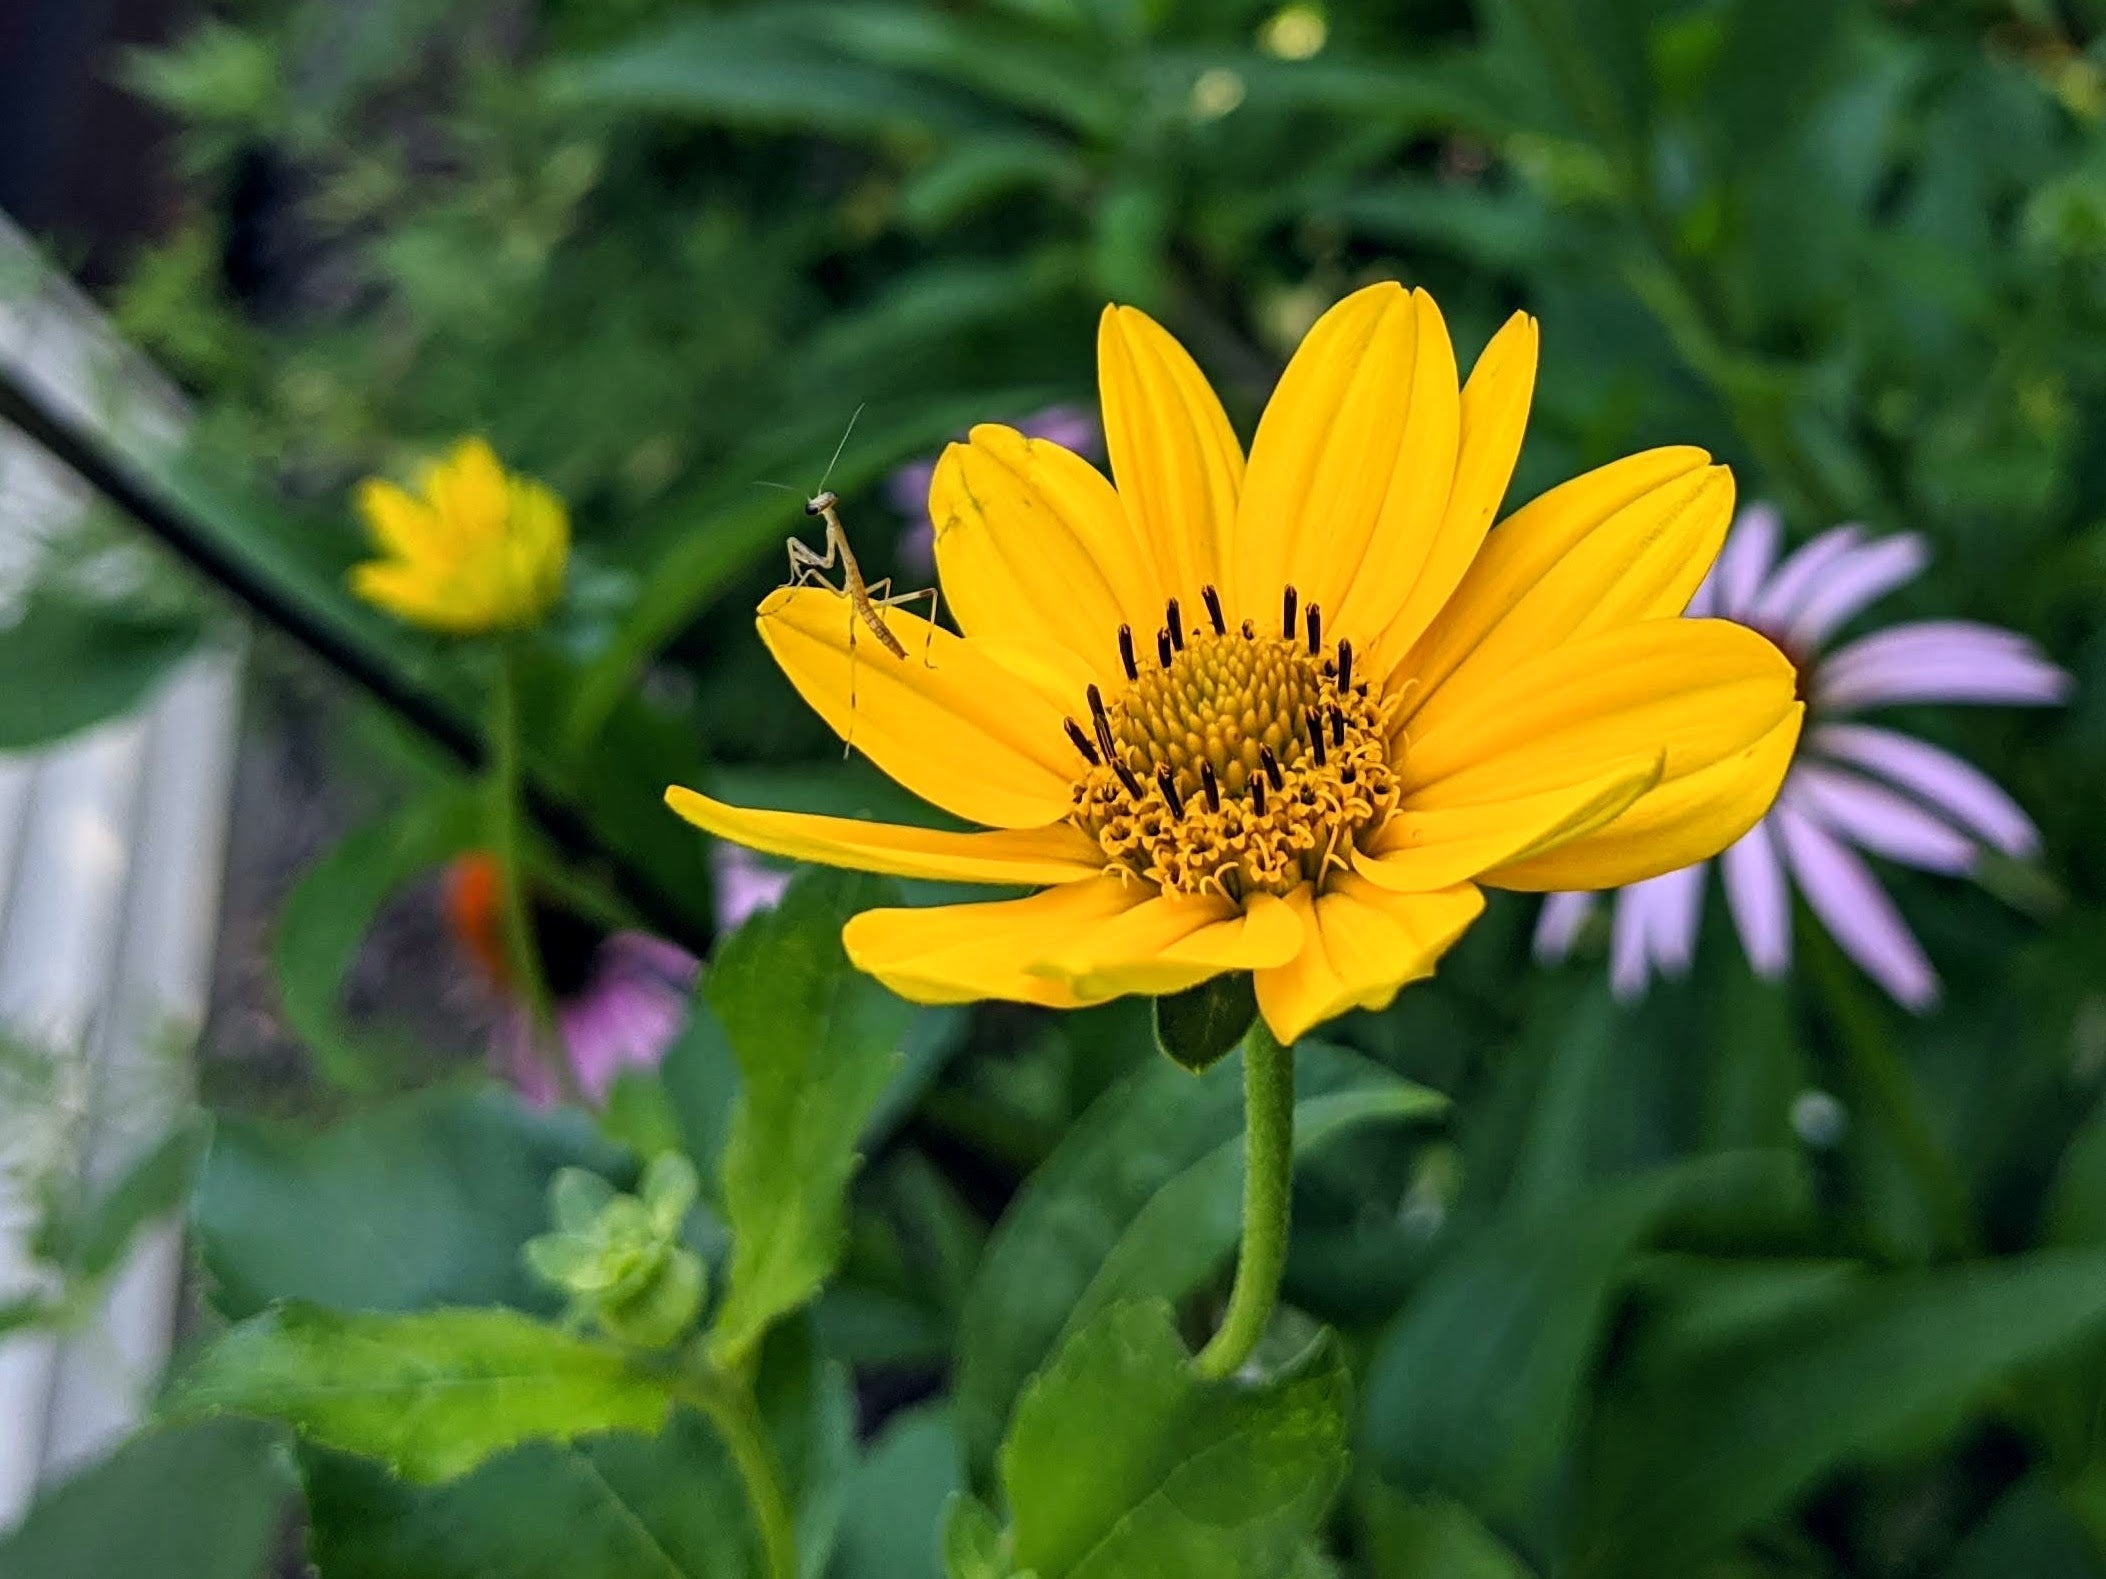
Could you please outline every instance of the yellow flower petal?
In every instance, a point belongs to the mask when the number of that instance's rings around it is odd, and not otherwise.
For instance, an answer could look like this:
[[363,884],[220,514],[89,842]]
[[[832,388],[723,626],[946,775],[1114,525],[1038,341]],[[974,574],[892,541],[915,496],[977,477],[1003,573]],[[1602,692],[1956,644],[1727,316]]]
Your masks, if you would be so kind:
[[1438,960],[1485,907],[1482,892],[1467,884],[1425,893],[1391,893],[1350,872],[1337,877],[1320,898],[1303,887],[1286,900],[1302,921],[1305,942],[1301,953],[1285,965],[1256,972],[1254,980],[1260,1011],[1273,1035],[1289,1044],[1325,1021],[1354,1007],[1385,1008],[1404,984],[1431,975]]
[[1304,932],[1298,915],[1282,901],[1261,892],[1240,908],[1222,897],[1153,897],[1089,931],[1041,968],[1041,973],[1065,983],[1080,996],[1093,1001],[1133,993],[1159,995],[1183,991],[1225,971],[1252,970],[1285,964],[1301,950]]
[[831,727],[897,782],[930,803],[972,822],[1002,828],[1035,828],[1062,819],[1071,807],[1073,749],[1066,737],[1058,703],[971,643],[904,610],[883,610],[885,624],[908,654],[904,659],[882,647],[846,598],[824,588],[779,589],[760,605],[757,623],[763,640],[797,690]]
[[1568,641],[1629,623],[1680,614],[1711,564],[1730,520],[1733,492],[1730,474],[1694,448],[1652,450],[1605,466],[1539,497],[1490,534],[1455,592],[1396,673],[1419,682],[1405,706],[1404,718],[1453,706],[1471,707],[1475,688],[1525,659]]
[[506,474],[492,447],[479,436],[463,439],[445,459],[430,466],[425,473],[425,492],[436,514],[458,535],[471,541],[497,536],[503,528],[507,498]]
[[[1395,563],[1432,538],[1450,492],[1460,424],[1455,359],[1444,324],[1429,295],[1386,282],[1357,291],[1329,309],[1303,340],[1266,407],[1253,446],[1237,519],[1235,568],[1241,609],[1255,618],[1278,610],[1284,586],[1295,585],[1303,608],[1318,604],[1341,634],[1360,631],[1363,650],[1395,614],[1393,600],[1377,608],[1377,591],[1396,597]],[[1357,585],[1362,566],[1373,562],[1382,587]],[[1349,600],[1361,624],[1339,622]]]
[[352,568],[349,580],[355,595],[410,622],[431,629],[453,633],[471,633],[487,629],[492,622],[487,603],[437,578],[423,565],[390,560],[365,562]]
[[[1742,626],[1717,620],[1666,619],[1647,622],[1568,644],[1474,690],[1469,710],[1451,710],[1410,744],[1401,769],[1407,806],[1431,810],[1559,789],[1657,752],[1662,762],[1660,782],[1611,822],[1558,848],[1487,872],[1484,882],[1517,887],[1609,887],[1714,855],[1760,817],[1774,797],[1800,723],[1793,667],[1769,641]],[[1605,874],[1600,883],[1551,880],[1548,873],[1580,871],[1584,858]]]
[[1548,851],[1486,873],[1482,880],[1490,886],[1534,892],[1618,887],[1693,865],[1731,846],[1767,814],[1793,758],[1801,729],[1803,709],[1796,702],[1785,717],[1745,749],[1657,787],[1604,827]]
[[1568,842],[1607,825],[1659,782],[1663,764],[1659,754],[1633,759],[1617,769],[1568,786],[1487,801],[1427,808],[1408,804],[1383,827],[1365,850],[1354,853],[1355,869],[1379,886],[1397,891],[1418,892],[1447,887]]
[[1137,308],[1113,306],[1101,315],[1098,338],[1099,382],[1107,447],[1116,486],[1136,538],[1157,567],[1157,582],[1195,609],[1203,585],[1223,585],[1224,550],[1235,516],[1243,474],[1242,451],[1217,397],[1192,359],[1173,337]]
[[371,477],[360,484],[354,496],[355,509],[367,525],[374,544],[385,553],[401,559],[414,559],[433,542],[442,529],[428,506],[392,482]]
[[1046,440],[1029,438],[1005,426],[974,427],[967,443],[950,445],[937,465],[928,498],[942,588],[959,629],[972,637],[1057,644],[1080,656],[1098,676],[1120,674],[1116,631],[1125,622],[1146,636],[1161,621],[1167,596],[1110,483],[1087,461]]
[[1392,531],[1386,519],[1374,546],[1387,556],[1372,555],[1348,602],[1341,630],[1357,629],[1362,618],[1361,589],[1367,590],[1366,617],[1387,623],[1378,640],[1370,673],[1389,674],[1397,656],[1409,650],[1447,603],[1477,555],[1501,505],[1523,443],[1537,369],[1539,334],[1535,319],[1517,311],[1482,352],[1460,397],[1460,437],[1453,484],[1435,530],[1419,538]]
[[1100,874],[1106,859],[1097,843],[1068,822],[1055,823],[1042,828],[977,832],[935,830],[854,819],[737,807],[673,785],[664,794],[668,806],[685,820],[712,834],[771,855],[904,877],[979,883],[1029,885],[1068,883]]
[[852,963],[914,1002],[938,1004],[993,998],[1058,1007],[1075,1007],[1089,1001],[1065,983],[1035,972],[1084,930],[1100,926],[1151,897],[1143,885],[1101,876],[1055,887],[1023,899],[917,909],[881,909],[856,915],[845,926],[842,940]]

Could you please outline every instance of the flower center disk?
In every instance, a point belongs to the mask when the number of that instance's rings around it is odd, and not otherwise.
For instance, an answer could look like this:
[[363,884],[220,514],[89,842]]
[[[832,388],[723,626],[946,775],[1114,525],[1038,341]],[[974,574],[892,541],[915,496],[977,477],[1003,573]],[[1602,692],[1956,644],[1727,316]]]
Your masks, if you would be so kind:
[[1307,881],[1320,890],[1331,871],[1349,869],[1354,842],[1393,812],[1399,798],[1389,753],[1388,708],[1354,672],[1351,642],[1324,647],[1320,611],[1312,605],[1298,622],[1294,590],[1284,593],[1280,634],[1260,633],[1250,621],[1230,631],[1213,588],[1206,589],[1207,625],[1187,633],[1177,601],[1170,602],[1151,663],[1136,652],[1130,629],[1119,632],[1128,686],[1110,699],[1091,687],[1087,727],[1070,719],[1067,732],[1087,764],[1074,792],[1076,823],[1098,840],[1112,871],[1141,878],[1172,894],[1218,893],[1234,901],[1259,892],[1283,896]]

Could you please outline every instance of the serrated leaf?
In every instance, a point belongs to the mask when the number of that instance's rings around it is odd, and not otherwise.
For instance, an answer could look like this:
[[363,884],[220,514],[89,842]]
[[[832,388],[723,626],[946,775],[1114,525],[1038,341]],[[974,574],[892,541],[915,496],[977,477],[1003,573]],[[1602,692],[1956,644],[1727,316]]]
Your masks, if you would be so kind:
[[18,1528],[0,1538],[0,1573],[25,1579],[141,1579],[261,1579],[268,1569],[284,1509],[294,1490],[278,1428],[252,1421],[221,1420],[153,1429],[121,1445],[113,1455],[42,1495]]
[[129,710],[200,641],[201,627],[195,617],[149,616],[40,587],[33,588],[15,624],[0,627],[0,729],[0,752],[39,748]]
[[[956,1387],[961,1426],[977,1461],[989,1458],[1020,1386],[1057,1346],[1062,1335],[1112,1303],[1143,1298],[1180,1299],[1227,1262],[1240,1228],[1242,1168],[1241,1060],[1231,1057],[1198,1078],[1156,1059],[1095,1103],[1021,1191],[993,1237],[966,1300]],[[1302,1151],[1355,1124],[1434,1112],[1445,1100],[1352,1053],[1315,1042],[1295,1050],[1297,1150]]]
[[1682,1574],[1782,1508],[1820,1477],[1869,1455],[1900,1448],[1972,1403],[2016,1367],[2053,1352],[2106,1324],[2106,1253],[2058,1251],[1858,1283],[1792,1319],[1695,1352],[1675,1366],[1637,1366],[1643,1383],[1614,1391],[1594,1449],[1595,1485],[1579,1574],[1625,1576]]
[[943,1513],[942,1548],[944,1571],[949,1579],[1010,1579],[1010,1568],[1004,1557],[1002,1529],[993,1511],[968,1492],[959,1491],[950,1498]]
[[534,1443],[496,1457],[459,1480],[424,1486],[394,1478],[372,1461],[309,1446],[300,1452],[309,1518],[309,1556],[326,1579],[583,1579],[756,1579],[765,1571],[735,1469],[712,1428],[695,1413],[677,1409],[665,1430],[651,1437],[622,1433],[591,1436],[568,1444]]
[[438,790],[352,832],[304,874],[280,910],[271,958],[285,1018],[331,1080],[349,1090],[366,1091],[380,1086],[393,1055],[384,1039],[350,1024],[341,1007],[345,981],[380,910],[397,890],[475,845],[486,835],[483,807],[472,790],[456,786]]
[[1367,1371],[1364,1438],[1370,1463],[1395,1484],[1447,1493],[1480,1512],[1502,1510],[1526,1500],[1576,1424],[1577,1402],[1634,1251],[1673,1213],[1718,1199],[1774,1202],[1786,1185],[1783,1163],[1743,1154],[1662,1169],[1509,1217],[1458,1248],[1429,1274],[1374,1352]]
[[1185,991],[1155,998],[1153,1007],[1156,1041],[1163,1054],[1191,1073],[1201,1073],[1234,1050],[1256,1018],[1257,1008],[1252,977],[1248,972],[1230,972]]
[[239,1324],[203,1351],[171,1390],[165,1408],[177,1418],[229,1413],[283,1421],[317,1445],[376,1459],[407,1480],[434,1482],[458,1477],[500,1451],[534,1440],[565,1441],[609,1429],[654,1433],[666,1419],[670,1400],[665,1382],[631,1368],[621,1352],[506,1310],[444,1310],[408,1315],[348,1314],[289,1304]]
[[323,1129],[221,1118],[191,1204],[193,1233],[210,1280],[213,1307],[232,1320],[252,1315],[276,1301],[303,1300],[347,1310],[400,1311],[443,1305],[505,1304],[545,1312],[557,1302],[528,1276],[519,1249],[549,1225],[549,1181],[565,1165],[621,1177],[627,1164],[575,1112],[537,1113],[509,1091],[485,1087],[419,1093]]
[[855,874],[815,871],[794,882],[777,909],[756,916],[722,947],[703,987],[740,1069],[741,1097],[722,1156],[722,1196],[734,1240],[725,1297],[714,1322],[710,1344],[719,1359],[733,1360],[752,1349],[771,1323],[810,1300],[838,1260],[842,1244],[845,1191],[857,1163],[856,1140],[895,1067],[913,1009],[850,964],[840,942],[840,926],[854,913],[897,900],[893,884]]
[[1001,1475],[1011,1511],[1011,1564],[1042,1579],[1106,1579],[1144,1573],[1155,1579],[1270,1579],[1288,1569],[1322,1517],[1345,1469],[1346,1372],[1328,1342],[1286,1376],[1257,1388],[1199,1381],[1165,1304],[1151,1303],[1117,1307],[1075,1336],[1021,1397],[1001,1457]]

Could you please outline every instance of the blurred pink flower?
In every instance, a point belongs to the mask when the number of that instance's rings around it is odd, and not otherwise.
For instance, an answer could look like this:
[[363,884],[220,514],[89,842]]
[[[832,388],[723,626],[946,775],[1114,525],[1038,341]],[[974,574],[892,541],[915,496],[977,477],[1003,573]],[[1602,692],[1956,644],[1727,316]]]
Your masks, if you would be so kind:
[[[2023,635],[1960,619],[1907,622],[1855,639],[1830,655],[1822,649],[1842,626],[1880,597],[1919,575],[1929,557],[1923,538],[1911,532],[1867,540],[1856,526],[1833,527],[1776,563],[1782,528],[1774,510],[1753,505],[1741,513],[1688,614],[1731,619],[1769,635],[1798,665],[1810,717],[1795,760],[1769,816],[1719,857],[1728,906],[1747,956],[1759,975],[1776,978],[1790,966],[1792,885],[1841,947],[1898,1002],[1920,1013],[1937,1001],[1939,980],[1915,938],[1859,851],[1932,872],[1966,874],[1983,846],[2017,857],[2036,852],[2038,832],[2012,798],[1977,768],[1920,739],[1852,719],[1861,710],[1911,703],[2055,704],[2067,698],[2071,679]],[[1707,861],[1618,890],[1611,931],[1611,985],[1620,999],[1641,996],[1651,974],[1683,975],[1693,958],[1704,898]],[[1547,897],[1534,937],[1539,960],[1565,958],[1597,899],[1592,893],[1557,893]]]
[[[893,509],[909,523],[900,536],[897,550],[900,569],[909,576],[925,578],[934,573],[934,526],[927,514],[929,490],[937,459],[933,456],[899,467],[886,482],[886,496]],[[1053,404],[1016,425],[1027,436],[1043,438],[1093,460],[1101,455],[1103,446],[1102,429],[1095,414],[1077,405]]]
[[[640,932],[624,931],[604,936],[567,912],[537,907],[535,923],[554,1004],[555,1029],[579,1090],[593,1104],[603,1104],[623,1070],[655,1068],[685,1025],[699,962],[679,946]],[[552,1106],[561,1095],[552,1059],[535,1026],[531,1010],[515,991],[504,943],[495,861],[486,853],[474,852],[457,859],[447,872],[446,905],[453,932],[501,1000],[490,1051],[494,1068],[535,1106]]]

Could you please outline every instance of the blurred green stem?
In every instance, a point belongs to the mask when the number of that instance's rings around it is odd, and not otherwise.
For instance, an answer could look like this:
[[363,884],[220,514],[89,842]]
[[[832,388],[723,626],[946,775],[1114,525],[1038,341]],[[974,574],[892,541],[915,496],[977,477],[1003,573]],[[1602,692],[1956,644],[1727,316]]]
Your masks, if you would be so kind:
[[1967,1186],[1954,1159],[1940,1141],[1917,1082],[1865,999],[1836,945],[1815,926],[1801,927],[1802,946],[1848,1059],[1852,1077],[1872,1117],[1884,1129],[1920,1193],[1939,1243],[1962,1257],[1981,1254],[1982,1244]]
[[1252,1355],[1265,1330],[1277,1300],[1288,1248],[1291,1212],[1294,1105],[1293,1051],[1279,1043],[1261,1017],[1254,1022],[1243,1047],[1244,1064],[1246,1165],[1242,1241],[1228,1308],[1218,1331],[1194,1361],[1200,1376],[1218,1380],[1236,1373]]
[[532,1021],[534,1046],[549,1063],[565,1099],[576,1103],[582,1095],[561,1037],[532,924],[522,840],[523,753],[519,712],[518,657],[515,645],[508,640],[501,645],[491,695],[489,796],[490,842],[499,873],[504,939],[516,991],[523,997]]
[[794,1521],[777,1462],[748,1384],[703,1361],[690,1371],[679,1391],[680,1398],[706,1414],[722,1438],[740,1476],[761,1541],[767,1579],[798,1579],[799,1572]]

